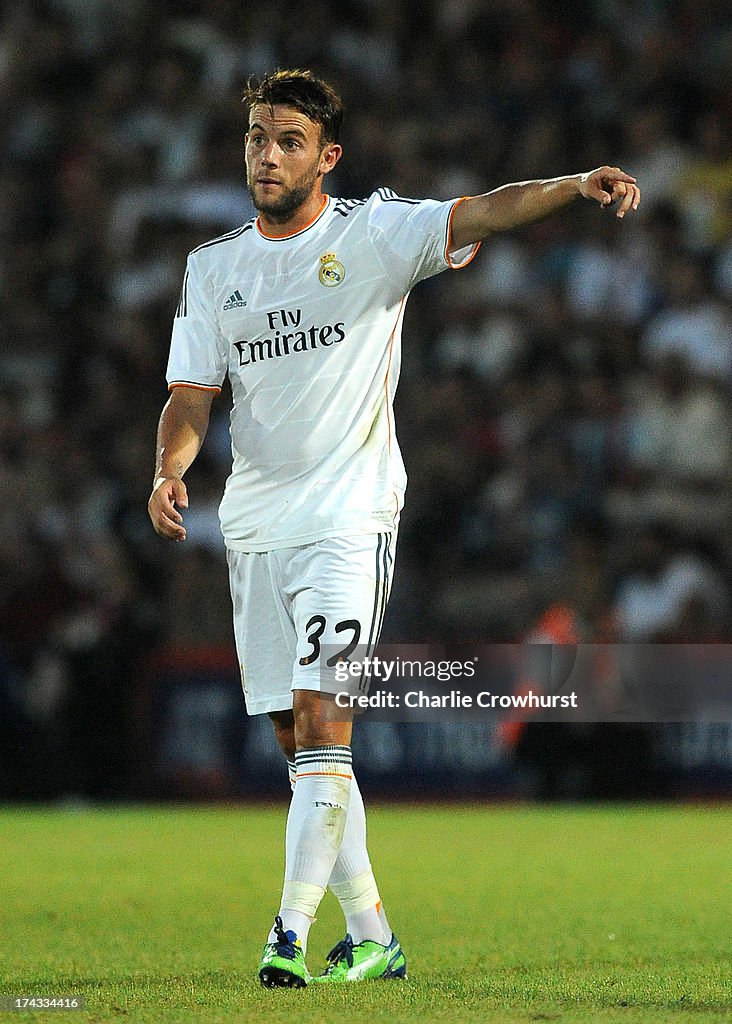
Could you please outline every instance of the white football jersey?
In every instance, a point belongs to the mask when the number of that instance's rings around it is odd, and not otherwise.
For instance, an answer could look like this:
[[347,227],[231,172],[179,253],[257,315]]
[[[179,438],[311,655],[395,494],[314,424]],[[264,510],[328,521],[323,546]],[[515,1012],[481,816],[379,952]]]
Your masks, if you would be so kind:
[[218,390],[228,371],[234,395],[231,422],[233,464],[220,507],[221,526],[228,548],[254,552],[301,545],[330,536],[380,532],[394,528],[403,503],[406,475],[394,431],[392,404],[399,376],[401,329],[407,295],[416,283],[447,268],[466,266],[479,245],[451,253],[451,219],[458,201],[406,200],[382,188],[363,201],[325,198],[319,214],[304,229],[283,238],[266,236],[257,219],[198,247],[189,256],[173,330],[167,376],[169,387],[188,386]]

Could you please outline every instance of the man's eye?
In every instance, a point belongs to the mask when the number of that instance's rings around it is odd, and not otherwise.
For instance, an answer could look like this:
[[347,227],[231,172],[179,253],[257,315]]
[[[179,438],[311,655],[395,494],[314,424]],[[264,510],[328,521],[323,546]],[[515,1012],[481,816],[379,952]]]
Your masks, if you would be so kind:
[[260,135],[256,135],[251,137],[252,143],[256,146],[260,146],[264,144],[264,137]]
[[292,151],[298,148],[298,143],[294,140],[288,140],[285,142],[285,146],[288,150]]

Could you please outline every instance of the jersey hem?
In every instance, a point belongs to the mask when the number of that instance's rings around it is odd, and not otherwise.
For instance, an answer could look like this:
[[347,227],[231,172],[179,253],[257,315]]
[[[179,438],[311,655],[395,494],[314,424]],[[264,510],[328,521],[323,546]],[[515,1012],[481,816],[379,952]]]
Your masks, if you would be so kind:
[[398,526],[398,517],[390,517],[389,522],[375,522],[363,528],[354,528],[342,527],[305,534],[294,537],[268,541],[258,544],[236,541],[224,536],[225,546],[231,550],[244,553],[262,553],[270,551],[296,547],[303,547],[331,537],[365,536],[394,531]]

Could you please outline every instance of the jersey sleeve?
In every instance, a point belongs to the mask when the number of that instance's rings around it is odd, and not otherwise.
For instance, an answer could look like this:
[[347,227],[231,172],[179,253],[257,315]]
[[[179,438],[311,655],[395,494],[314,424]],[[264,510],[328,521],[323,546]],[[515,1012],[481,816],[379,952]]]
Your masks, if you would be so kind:
[[174,319],[167,370],[168,390],[178,386],[188,386],[219,392],[227,370],[227,351],[225,341],[216,320],[212,291],[207,282],[197,259],[191,254],[188,259],[179,302]]
[[462,199],[446,201],[406,199],[398,196],[390,190],[381,188],[374,194],[370,221],[379,238],[379,246],[388,261],[390,272],[400,277],[406,292],[417,283],[446,269],[460,269],[472,261],[480,246],[480,242],[465,247],[457,251],[452,250],[452,222],[455,209]]

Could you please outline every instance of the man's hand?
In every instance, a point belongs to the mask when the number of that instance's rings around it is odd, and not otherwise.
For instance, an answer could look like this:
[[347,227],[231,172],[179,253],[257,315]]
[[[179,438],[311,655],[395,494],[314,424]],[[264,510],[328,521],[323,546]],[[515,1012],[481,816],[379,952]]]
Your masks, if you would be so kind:
[[148,505],[148,511],[154,528],[159,535],[169,540],[184,541],[187,535],[179,509],[186,509],[188,505],[187,490],[181,478],[197,456],[207,431],[212,400],[218,389],[174,386],[171,395],[162,412],[158,428],[155,467],[155,479]]
[[182,479],[178,477],[159,477],[155,480],[152,493],[148,502],[148,511],[155,531],[164,538],[177,541],[186,541],[186,531],[182,524],[183,518],[176,505],[180,508],[188,508],[187,489]]
[[619,201],[616,216],[622,219],[629,210],[637,210],[640,200],[640,191],[635,178],[627,174],[617,167],[604,166],[580,175],[579,188],[580,194],[586,198],[598,201],[603,207]]

